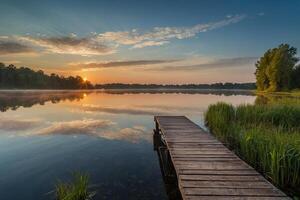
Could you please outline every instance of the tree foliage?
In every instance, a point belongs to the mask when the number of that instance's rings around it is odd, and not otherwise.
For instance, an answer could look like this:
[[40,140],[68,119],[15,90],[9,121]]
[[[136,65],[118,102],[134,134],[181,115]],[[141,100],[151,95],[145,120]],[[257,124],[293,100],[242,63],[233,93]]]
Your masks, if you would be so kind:
[[6,66],[2,63],[0,63],[0,88],[11,89],[69,89],[86,89],[93,88],[93,85],[89,81],[85,81],[79,76],[74,77],[72,76],[66,77],[57,75],[53,73],[50,75],[45,74],[42,70],[35,71],[31,69],[26,67],[22,67],[18,68],[13,65]]
[[277,91],[288,90],[297,87],[297,83],[295,83],[295,79],[300,79],[299,73],[299,69],[295,68],[296,63],[300,60],[296,56],[297,52],[297,48],[291,47],[287,44],[281,44],[276,48],[270,49],[257,61],[256,66],[256,73],[255,71],[257,89],[261,91]]

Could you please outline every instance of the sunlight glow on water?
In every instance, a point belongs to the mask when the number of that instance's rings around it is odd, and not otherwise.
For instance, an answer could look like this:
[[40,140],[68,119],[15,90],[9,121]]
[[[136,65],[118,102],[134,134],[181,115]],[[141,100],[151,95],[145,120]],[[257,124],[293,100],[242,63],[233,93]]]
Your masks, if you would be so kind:
[[92,183],[97,191],[97,199],[152,199],[167,199],[157,156],[153,150],[152,139],[153,115],[186,115],[203,128],[203,114],[210,103],[221,101],[229,102],[235,105],[243,103],[253,103],[256,96],[246,95],[230,94],[226,96],[221,93],[214,94],[206,93],[154,93],[124,92],[56,91],[36,92],[38,91],[16,92],[0,92],[0,154],[0,193],[1,199],[12,199],[16,200],[33,199],[49,199],[53,197],[49,193],[58,179],[68,179],[74,171],[81,171],[89,173]]

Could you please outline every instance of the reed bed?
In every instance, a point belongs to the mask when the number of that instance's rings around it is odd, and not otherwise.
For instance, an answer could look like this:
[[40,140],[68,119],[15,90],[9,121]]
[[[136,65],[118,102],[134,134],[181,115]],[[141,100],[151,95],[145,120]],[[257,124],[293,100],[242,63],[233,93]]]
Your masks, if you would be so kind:
[[89,179],[88,175],[77,172],[74,175],[73,180],[70,182],[64,182],[60,181],[56,184],[55,189],[55,199],[58,200],[92,200],[92,199],[95,194],[95,192],[90,192],[89,189]]
[[300,104],[297,103],[293,104],[282,101],[281,103],[264,104],[254,105],[242,105],[235,107],[229,104],[221,103],[210,105],[205,115],[206,124],[212,133],[240,156],[244,160],[263,174],[268,179],[287,193],[296,198],[300,197]]

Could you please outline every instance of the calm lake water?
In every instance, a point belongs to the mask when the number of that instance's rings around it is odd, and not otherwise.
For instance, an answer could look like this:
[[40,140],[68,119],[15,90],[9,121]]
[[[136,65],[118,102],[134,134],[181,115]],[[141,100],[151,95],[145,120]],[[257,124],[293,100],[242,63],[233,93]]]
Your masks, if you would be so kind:
[[152,91],[111,91],[107,92],[99,91],[0,91],[0,200],[38,200],[53,199],[53,194],[49,194],[53,189],[57,180],[69,180],[75,170],[89,173],[94,190],[98,191],[95,199],[169,199],[160,169],[157,153],[153,150],[152,133],[154,126],[153,115],[185,115],[204,128],[203,115],[209,104],[215,103],[219,101],[229,102],[235,105],[243,103],[253,103],[256,97],[246,92],[194,91],[166,91],[162,92]]

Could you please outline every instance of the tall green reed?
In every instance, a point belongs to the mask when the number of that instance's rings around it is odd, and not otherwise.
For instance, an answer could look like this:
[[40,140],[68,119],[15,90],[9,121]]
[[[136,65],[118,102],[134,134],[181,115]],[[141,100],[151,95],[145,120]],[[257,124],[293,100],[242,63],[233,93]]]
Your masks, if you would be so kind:
[[218,103],[210,106],[205,114],[206,124],[212,133],[231,148],[241,157],[252,166],[265,175],[271,181],[276,185],[280,187],[284,190],[293,195],[300,196],[300,109],[300,105],[284,104],[254,105],[242,105],[235,107],[229,104],[223,103]]

